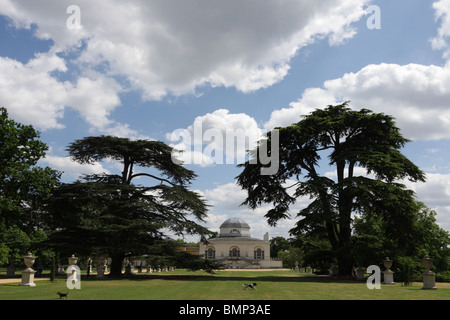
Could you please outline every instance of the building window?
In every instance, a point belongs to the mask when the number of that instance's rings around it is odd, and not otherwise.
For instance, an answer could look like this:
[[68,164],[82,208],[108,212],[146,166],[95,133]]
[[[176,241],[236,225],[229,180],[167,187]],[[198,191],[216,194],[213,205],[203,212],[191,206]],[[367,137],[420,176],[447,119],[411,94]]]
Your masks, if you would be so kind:
[[231,235],[235,235],[239,236],[240,235],[240,231],[236,229],[232,229],[230,232]]
[[260,248],[259,248],[255,250],[254,253],[254,259],[260,259],[258,260],[264,259],[264,250],[263,250]]
[[230,257],[238,257],[240,256],[240,252],[238,248],[232,248],[230,251]]
[[206,254],[206,259],[215,259],[215,250],[212,248],[208,248],[206,251],[205,256]]

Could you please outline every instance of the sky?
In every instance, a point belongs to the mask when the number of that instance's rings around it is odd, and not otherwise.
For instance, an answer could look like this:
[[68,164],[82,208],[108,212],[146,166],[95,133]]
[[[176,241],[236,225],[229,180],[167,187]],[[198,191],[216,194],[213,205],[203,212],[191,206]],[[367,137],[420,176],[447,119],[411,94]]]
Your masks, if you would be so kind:
[[[247,193],[234,183],[244,151],[269,130],[297,122],[315,109],[348,101],[354,110],[365,108],[394,116],[403,135],[412,141],[401,151],[427,174],[427,183],[404,183],[416,192],[418,200],[437,212],[437,223],[450,232],[450,0],[324,0],[320,1],[302,0],[133,0],[61,1],[41,0],[0,0],[0,105],[7,108],[11,118],[19,122],[32,125],[41,132],[41,138],[50,148],[39,164],[63,171],[62,182],[72,182],[83,174],[120,172],[120,164],[108,160],[88,166],[75,163],[68,156],[66,148],[72,141],[88,136],[111,135],[137,139],[159,140],[183,151],[184,165],[199,175],[190,187],[201,194],[211,206],[205,225],[215,232],[226,218],[239,217],[250,224],[252,236],[260,238],[264,235],[289,237],[289,231],[297,221],[296,212],[309,204],[309,199],[299,199],[291,209],[291,219],[280,221],[277,227],[269,227],[264,216],[271,205],[265,205],[253,210],[241,205]],[[333,168],[322,165],[322,174],[333,177]],[[156,182],[141,178],[137,183],[148,185]],[[246,143],[232,137],[248,137]]]

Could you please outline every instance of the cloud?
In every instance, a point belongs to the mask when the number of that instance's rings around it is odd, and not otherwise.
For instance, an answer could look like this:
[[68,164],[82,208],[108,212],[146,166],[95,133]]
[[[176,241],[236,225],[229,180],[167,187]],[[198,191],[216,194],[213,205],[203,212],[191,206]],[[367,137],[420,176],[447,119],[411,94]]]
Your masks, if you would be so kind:
[[404,182],[407,186],[409,188],[413,190],[417,193],[419,200],[430,206],[437,207],[443,207],[448,206],[448,200],[450,197],[450,174],[430,173],[426,174],[427,181],[424,183],[420,182],[418,183]]
[[[304,91],[301,98],[285,108],[273,111],[269,120],[263,125],[267,129],[271,129],[277,126],[287,126],[299,121],[302,115],[306,115],[318,108],[323,108],[330,104],[336,104],[351,100],[351,107],[356,109],[367,108],[377,112],[389,114],[395,117],[398,125],[406,137],[410,139],[436,140],[450,138],[450,110],[447,105],[450,98],[450,60],[441,66],[417,64],[413,63],[405,65],[383,63],[368,65],[356,72],[346,73],[342,77],[326,81],[321,88],[310,88]],[[433,3],[433,7],[436,12],[436,20],[441,22],[436,37],[431,40],[431,47],[436,50],[449,50],[447,39],[450,35],[450,0],[441,0]],[[450,58],[446,52],[444,58]]]
[[450,208],[448,200],[450,197],[450,174],[438,173],[426,173],[426,177],[427,181],[424,183],[420,182],[414,183],[408,181],[404,181],[404,184],[410,189],[415,191],[418,200],[424,203],[428,207],[437,212],[436,220],[442,229],[450,230]]
[[330,104],[335,104],[350,100],[354,109],[367,108],[375,112],[381,112],[394,116],[399,127],[407,138],[414,139],[436,140],[450,137],[450,110],[447,105],[450,98],[450,62],[442,66],[412,64],[404,65],[384,64],[369,65],[354,73],[348,73],[339,78],[324,82],[323,88],[311,88],[306,90],[298,101],[291,103],[289,108],[278,110],[273,112],[270,119],[265,125],[265,129],[289,125],[300,120],[300,116],[305,115],[317,108],[323,108]]
[[64,157],[48,154],[40,160],[40,164],[44,166],[48,166],[56,170],[63,172],[63,179],[71,180],[80,178],[82,175],[89,174],[99,174],[104,173],[109,174],[110,172],[108,169],[104,168],[101,164],[97,162],[91,165],[87,164],[80,164],[74,161],[69,157]]
[[337,45],[352,37],[357,32],[351,25],[366,14],[364,8],[370,0],[325,0],[312,2],[307,0],[267,1],[210,0],[206,1],[150,1],[138,0],[125,2],[117,0],[77,1],[80,11],[81,29],[68,29],[65,22],[69,18],[66,2],[45,0],[39,2],[28,0],[18,1],[0,0],[0,13],[10,17],[17,28],[28,28],[33,23],[37,25],[36,36],[43,39],[52,39],[54,44],[50,52],[67,52],[75,49],[80,50],[77,62],[87,68],[94,69],[100,65],[107,65],[107,75],[125,77],[132,88],[141,90],[145,99],[159,99],[168,94],[178,95],[195,92],[198,87],[204,85],[234,87],[243,92],[248,92],[268,87],[282,80],[289,70],[289,63],[299,49],[312,43],[318,39],[328,38],[331,45]]
[[23,64],[15,60],[7,58],[0,57],[0,104],[8,109],[11,116],[16,119],[27,123],[31,123],[43,130],[50,129],[59,129],[63,127],[58,120],[63,117],[64,105],[69,87],[68,83],[63,83],[59,82],[49,75],[49,71],[58,70],[65,71],[65,65],[62,59],[40,56],[26,64]]
[[332,93],[320,88],[309,88],[304,91],[301,98],[294,102],[290,103],[288,107],[276,110],[272,112],[269,120],[264,125],[264,129],[270,130],[276,127],[282,127],[291,125],[301,120],[301,117],[309,114],[317,108],[322,108],[337,101],[336,100]]
[[447,39],[450,35],[450,0],[440,0],[432,4],[434,9],[435,9],[435,13],[436,21],[440,21],[441,25],[437,31],[437,36],[431,39],[431,45],[433,49],[438,50],[444,50],[444,57],[449,58],[449,45]]
[[187,164],[197,164],[203,166],[209,166],[215,164],[237,164],[245,162],[246,151],[255,147],[257,141],[261,139],[262,135],[262,131],[253,118],[243,113],[235,114],[231,113],[226,109],[219,109],[211,113],[196,117],[193,124],[184,129],[179,129],[165,136],[172,142],[171,146],[178,150],[183,150],[183,153],[177,157]]
[[40,130],[60,129],[65,128],[61,121],[64,117],[64,112],[67,107],[79,112],[84,120],[89,124],[93,133],[109,134],[114,132],[114,135],[136,138],[144,137],[127,125],[111,119],[111,113],[122,104],[119,95],[122,89],[114,79],[106,77],[100,74],[91,73],[89,77],[85,76],[78,77],[74,83],[67,81],[60,81],[54,77],[54,72],[66,72],[67,68],[65,60],[56,55],[49,53],[39,53],[25,64],[10,58],[0,57],[0,105],[6,107],[12,118],[20,122],[33,125]]

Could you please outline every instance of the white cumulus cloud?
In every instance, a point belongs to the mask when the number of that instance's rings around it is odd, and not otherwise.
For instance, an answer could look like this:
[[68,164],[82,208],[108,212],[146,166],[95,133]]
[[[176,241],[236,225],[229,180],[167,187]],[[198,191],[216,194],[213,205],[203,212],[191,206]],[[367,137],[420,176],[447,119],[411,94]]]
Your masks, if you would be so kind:
[[81,29],[70,29],[66,27],[68,2],[45,0],[40,1],[24,0],[20,1],[0,0],[0,13],[10,17],[16,27],[28,27],[34,22],[37,26],[36,35],[41,38],[54,40],[53,52],[69,51],[85,44],[77,61],[90,68],[107,62],[109,75],[119,75],[125,77],[133,87],[142,90],[144,98],[159,99],[169,93],[177,95],[194,92],[198,86],[208,84],[214,86],[233,86],[244,92],[265,88],[283,79],[288,72],[290,60],[298,50],[320,38],[327,38],[332,45],[341,43],[357,33],[351,25],[366,14],[364,10],[370,0],[333,0],[311,1],[307,0],[261,1],[254,0],[242,1],[234,0],[176,1],[155,0],[151,1],[137,0],[124,2],[119,0],[77,1],[80,12]]
[[405,65],[389,64],[369,65],[354,73],[347,73],[340,78],[325,81],[322,88],[311,88],[306,90],[298,101],[291,103],[290,107],[274,111],[265,126],[268,129],[278,126],[286,126],[299,121],[301,116],[309,113],[317,108],[323,108],[330,104],[334,104],[346,101],[351,101],[351,107],[357,109],[366,108],[376,112],[381,112],[394,116],[399,127],[407,138],[432,140],[450,138],[450,110],[447,105],[450,98],[450,62],[443,66],[412,64]]
[[211,113],[196,117],[193,124],[184,129],[178,129],[167,135],[168,140],[172,142],[171,146],[178,150],[183,150],[182,154],[178,155],[178,158],[187,164],[196,164],[202,166],[209,166],[215,164],[238,164],[244,162],[248,150],[252,149],[256,146],[256,142],[262,138],[262,131],[258,126],[254,118],[243,113],[235,114],[231,113],[226,109],[219,109]]
[[448,37],[450,37],[450,0],[440,0],[433,3],[433,7],[435,10],[435,14],[436,20],[440,22],[441,24],[439,28],[435,37],[431,39],[431,44],[433,49],[438,50],[444,50],[444,56],[448,58],[449,56],[449,51]]

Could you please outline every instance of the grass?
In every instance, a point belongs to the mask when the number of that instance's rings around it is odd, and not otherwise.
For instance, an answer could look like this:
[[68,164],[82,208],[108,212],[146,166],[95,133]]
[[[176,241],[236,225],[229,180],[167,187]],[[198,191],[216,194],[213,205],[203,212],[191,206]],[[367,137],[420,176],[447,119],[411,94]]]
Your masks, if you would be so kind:
[[[220,271],[213,275],[202,272],[192,272],[180,270],[175,272],[153,274],[149,275],[143,274],[133,278],[111,279],[82,278],[80,290],[67,290],[65,279],[60,277],[53,283],[47,280],[36,281],[36,287],[22,287],[15,283],[3,283],[0,288],[0,300],[58,300],[57,292],[69,292],[69,300],[450,300],[450,283],[437,283],[438,290],[421,290],[422,283],[414,283],[409,287],[403,287],[399,284],[393,285],[382,285],[381,290],[369,290],[364,282],[337,280],[319,276],[309,277],[290,271]],[[242,283],[254,282],[258,283],[257,290],[243,290]]]

